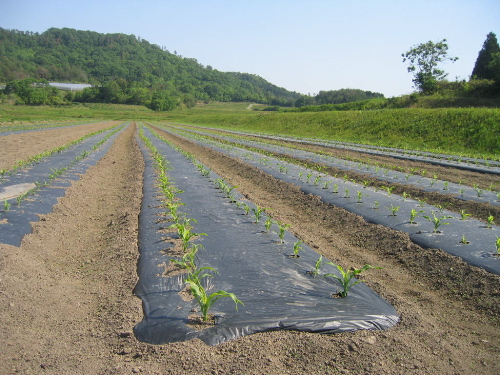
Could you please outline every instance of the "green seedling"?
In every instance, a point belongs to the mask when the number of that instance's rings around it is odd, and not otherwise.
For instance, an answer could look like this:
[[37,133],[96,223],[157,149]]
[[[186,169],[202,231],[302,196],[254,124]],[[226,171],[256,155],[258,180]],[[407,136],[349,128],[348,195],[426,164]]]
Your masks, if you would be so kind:
[[298,258],[300,257],[299,252],[301,250],[303,250],[304,249],[300,246],[303,242],[300,240],[298,240],[298,241],[294,243],[293,248],[293,255],[291,255],[291,257]]
[[257,206],[254,208],[252,208],[253,214],[254,212],[255,219],[255,223],[257,224],[262,216],[263,214],[265,209]]
[[331,262],[326,263],[329,264],[337,268],[341,274],[341,277],[334,274],[325,274],[324,277],[332,277],[336,279],[340,282],[342,286],[342,290],[334,295],[336,295],[342,298],[347,297],[350,288],[355,285],[362,282],[362,280],[358,280],[352,283],[351,284],[351,280],[356,278],[364,271],[371,269],[381,269],[381,267],[375,267],[368,265],[366,265],[360,269],[355,269],[353,268],[348,271],[344,271],[343,267],[335,264]]
[[371,180],[364,180],[362,181],[363,183],[363,187],[365,188],[369,186],[372,182]]
[[192,281],[188,281],[190,286],[191,292],[195,298],[200,308],[202,315],[202,320],[206,323],[209,319],[209,311],[215,302],[221,298],[231,298],[236,306],[236,310],[238,310],[238,304],[243,304],[243,302],[238,299],[235,294],[231,293],[221,290],[208,295],[205,289],[201,284]]
[[328,185],[333,182],[331,181],[326,181],[325,183],[324,181],[323,188],[324,189],[328,189]]
[[333,190],[332,193],[338,193],[339,186],[338,184],[334,184],[333,186]]
[[402,195],[404,200],[411,197],[411,195],[405,192],[403,192]]
[[310,271],[308,271],[306,272],[314,277],[312,278],[316,278],[318,276],[320,268],[321,267],[323,263],[323,258],[321,254],[316,262],[314,269]]
[[493,224],[494,224],[494,217],[491,215],[489,215],[487,219],[487,228],[491,229]]
[[447,190],[449,189],[448,184],[449,186],[449,182],[445,181],[443,184],[443,190]]
[[459,212],[461,216],[461,220],[466,220],[469,216],[470,218],[471,214],[467,214],[465,210],[463,209],[462,208]]
[[463,197],[465,190],[464,188],[460,187],[459,190],[460,196],[462,196]]
[[277,222],[277,224],[279,228],[279,232],[278,234],[281,241],[282,244],[284,241],[284,237],[286,229],[290,227],[290,225],[282,222]]
[[10,204],[7,200],[4,200],[4,207],[3,211],[5,212],[9,211],[11,205]]
[[306,182],[309,183],[310,181],[311,176],[312,178],[313,173],[311,172],[307,174],[306,177]]
[[471,243],[467,240],[465,235],[462,235],[462,237],[460,243],[463,244],[468,244]]
[[500,255],[500,237],[497,237],[496,241],[495,245],[496,243],[496,250],[498,255]]
[[[191,230],[192,227],[188,223],[184,222],[185,223],[176,223],[171,226],[172,227],[176,227],[178,232],[178,234],[183,244],[183,250],[187,252],[189,242],[192,238],[203,235],[205,236],[208,234],[204,233],[196,233]],[[193,219],[186,219],[189,220],[195,220]]]
[[449,225],[449,223],[446,223],[442,221],[449,218],[452,218],[452,216],[445,216],[437,217],[433,211],[432,213],[432,218],[429,216],[424,215],[423,217],[432,223],[434,227],[433,229],[433,233],[439,233],[441,232],[437,229],[442,225]]
[[182,256],[181,260],[170,259],[170,261],[180,268],[183,269],[188,269],[188,270],[197,268],[196,267],[195,262],[196,254],[198,251],[202,246],[201,244],[191,244],[191,247],[190,247],[188,252]]
[[422,213],[426,211],[420,210],[412,209],[410,213],[410,219],[409,223],[412,224],[416,224],[415,220],[419,213]]
[[375,209],[379,209],[379,202],[377,201],[375,201],[373,207],[371,208]]
[[322,176],[319,175],[317,176],[316,177],[313,184],[315,185],[313,186],[318,186],[319,182],[319,181]]
[[192,282],[197,284],[201,284],[201,280],[206,277],[212,277],[214,276],[210,273],[203,273],[206,271],[210,271],[216,274],[218,274],[218,273],[214,268],[207,266],[206,267],[196,268],[190,271],[187,276],[186,278],[186,282]]
[[301,179],[303,175],[303,171],[300,171],[298,175],[298,179]]
[[269,231],[273,223],[273,220],[269,217],[268,217],[265,222],[264,225],[266,229],[266,232],[270,232]]
[[348,188],[344,188],[345,193],[344,194],[344,198],[349,198],[350,196],[350,192]]
[[357,191],[357,203],[362,203],[363,201],[363,196],[369,197],[368,196],[368,194],[365,194],[361,191]]
[[484,191],[485,190],[481,189],[476,185],[474,185],[474,190],[476,191],[477,197],[481,197]]
[[387,190],[385,191],[389,194],[387,195],[390,196],[392,195],[392,192],[395,188],[395,186],[388,187],[386,186],[381,186],[382,189]]
[[384,207],[387,208],[391,213],[392,214],[388,216],[397,216],[397,212],[399,211],[400,207],[401,206],[395,206],[392,204],[391,203],[391,207]]

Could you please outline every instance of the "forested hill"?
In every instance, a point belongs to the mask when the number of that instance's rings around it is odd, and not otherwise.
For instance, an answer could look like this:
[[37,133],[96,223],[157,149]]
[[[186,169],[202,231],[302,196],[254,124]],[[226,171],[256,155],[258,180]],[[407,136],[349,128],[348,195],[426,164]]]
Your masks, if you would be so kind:
[[[67,28],[60,29],[52,28],[40,34],[0,28],[0,83],[28,78],[45,79],[51,81],[57,81],[94,84],[102,87],[98,92],[89,90],[85,95],[104,101],[111,102],[137,104],[146,104],[154,100],[154,96],[176,98],[187,103],[197,100],[240,101],[252,101],[280,105],[292,105],[301,95],[273,85],[257,75],[235,72],[221,72],[209,66],[204,67],[193,58],[186,58],[170,52],[165,47],[161,47],[133,35],[117,34],[104,34]],[[79,96],[75,99],[86,99]]]

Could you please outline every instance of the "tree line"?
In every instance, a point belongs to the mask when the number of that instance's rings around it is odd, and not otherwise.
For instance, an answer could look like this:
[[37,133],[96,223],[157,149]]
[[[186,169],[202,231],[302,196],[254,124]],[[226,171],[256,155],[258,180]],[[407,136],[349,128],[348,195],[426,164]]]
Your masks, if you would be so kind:
[[[115,34],[104,34],[91,31],[84,31],[67,28],[60,29],[52,28],[42,33],[0,29],[0,82],[8,83],[33,79],[38,82],[56,81],[93,84],[94,87],[75,93],[67,93],[59,95],[60,100],[120,103],[146,105],[154,109],[170,108],[174,105],[192,106],[196,100],[237,101],[250,101],[274,105],[291,106],[301,95],[272,84],[257,75],[237,72],[221,72],[211,67],[199,64],[196,59],[182,57],[135,35]],[[38,87],[47,91],[47,97],[55,98],[46,86]],[[24,90],[25,96],[30,94],[30,90]],[[10,85],[10,89],[15,89],[16,85]],[[30,98],[27,102],[36,102]]]

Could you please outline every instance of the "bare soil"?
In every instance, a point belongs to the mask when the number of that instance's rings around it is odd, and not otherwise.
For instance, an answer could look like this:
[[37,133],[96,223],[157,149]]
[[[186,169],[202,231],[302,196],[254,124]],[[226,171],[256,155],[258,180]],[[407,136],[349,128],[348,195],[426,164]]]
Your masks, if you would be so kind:
[[[279,331],[251,335],[214,347],[207,346],[199,340],[155,346],[138,342],[133,335],[133,326],[142,319],[141,302],[131,293],[136,281],[138,216],[142,192],[143,160],[134,137],[134,126],[130,126],[116,141],[106,156],[70,187],[51,213],[33,225],[33,233],[25,237],[20,247],[0,245],[0,373],[47,374],[343,374],[500,374],[500,277],[470,266],[436,249],[423,249],[412,243],[407,235],[376,225],[366,223],[362,218],[321,202],[317,197],[303,194],[299,190],[239,161],[183,140],[170,138],[231,183],[256,204],[271,209],[273,217],[291,224],[293,232],[306,243],[332,260],[349,267],[367,264],[384,267],[366,274],[366,283],[396,307],[401,316],[401,323],[386,331],[362,331],[328,335],[289,331]],[[1,137],[2,163],[11,166],[20,156],[9,159],[10,152],[19,146],[15,136]],[[45,130],[29,134],[29,139],[43,150],[59,146]]]

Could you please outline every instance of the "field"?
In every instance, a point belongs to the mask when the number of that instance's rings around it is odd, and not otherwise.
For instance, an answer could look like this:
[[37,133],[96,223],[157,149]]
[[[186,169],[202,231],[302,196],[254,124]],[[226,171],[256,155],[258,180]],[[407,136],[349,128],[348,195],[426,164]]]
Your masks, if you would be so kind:
[[[25,235],[20,245],[0,243],[0,339],[2,346],[0,357],[0,373],[215,374],[498,374],[500,349],[500,276],[470,264],[437,248],[425,248],[416,244],[407,233],[365,220],[361,216],[327,202],[317,194],[307,194],[298,184],[277,177],[258,164],[202,143],[187,133],[199,132],[201,128],[177,124],[201,122],[213,126],[207,118],[222,118],[224,113],[251,121],[272,116],[262,112],[246,113],[243,106],[202,108],[198,111],[173,113],[163,117],[137,108],[119,109],[111,107],[41,111],[4,107],[2,128],[14,125],[21,128],[36,121],[38,127],[64,120],[67,126],[49,127],[30,132],[0,135],[0,169],[7,180],[12,169],[28,175],[44,163],[20,166],[20,162],[100,131],[95,137],[103,137],[114,129],[119,131],[95,151],[109,144],[103,156],[67,184],[53,209],[32,222],[32,233]],[[211,347],[199,339],[155,345],[137,341],[133,329],[143,318],[141,300],[132,294],[138,279],[140,215],[146,193],[144,172],[150,162],[138,130],[147,128],[187,153],[233,187],[246,202],[265,208],[275,221],[290,224],[289,232],[319,254],[347,268],[368,264],[383,267],[363,274],[363,282],[396,309],[400,321],[387,330],[361,330],[327,334],[290,330],[276,330],[243,336]],[[385,169],[410,174],[411,170],[425,170],[429,176],[436,175],[448,183],[474,189],[498,191],[500,178],[494,175],[383,156],[370,157],[355,151],[279,140],[279,146],[320,154],[327,153],[345,160],[383,165]],[[400,199],[404,191],[436,207],[443,205],[455,215],[463,208],[471,215],[469,221],[478,220],[484,233],[498,233],[497,224],[486,230],[488,214],[499,220],[500,215],[497,203],[462,201],[442,192],[431,192],[373,179],[367,188],[383,190],[381,186],[394,186],[391,198]],[[18,202],[12,197],[10,209],[0,208],[0,231],[10,216],[42,199],[44,186]],[[350,190],[354,199],[367,178],[362,172],[347,172],[324,166],[321,176],[339,174],[360,188]],[[464,154],[498,160],[497,146],[479,141]],[[301,161],[292,152],[282,153],[275,151],[262,156],[269,159],[278,157],[281,168]],[[252,220],[227,199],[221,197],[243,222]],[[217,243],[218,234],[212,232],[200,239],[210,253],[209,243]],[[229,134],[219,130],[203,133],[211,141]],[[432,238],[445,238],[451,230],[452,224],[443,228],[443,234],[428,234]],[[243,314],[253,308],[247,298],[237,312]],[[224,130],[249,130],[251,125],[230,126],[226,124]],[[47,185],[63,183],[65,173],[53,178]],[[290,131],[286,133],[280,127],[277,133],[293,135],[297,128],[289,122]],[[441,145],[440,150],[456,150],[460,145]],[[310,159],[307,166],[313,170],[320,164]],[[188,206],[178,208],[194,215],[195,210]],[[236,314],[232,301],[228,308],[226,314]],[[495,244],[489,244],[486,253],[494,254]],[[176,237],[167,230],[162,233],[167,239]],[[133,120],[122,128],[116,128],[126,119]],[[204,232],[201,220],[195,229]],[[251,136],[245,136],[245,142],[256,140]],[[491,262],[500,262],[499,258],[491,256]],[[247,146],[244,153],[256,151]],[[327,194],[333,196],[331,183]],[[289,114],[277,114],[283,120]]]

